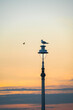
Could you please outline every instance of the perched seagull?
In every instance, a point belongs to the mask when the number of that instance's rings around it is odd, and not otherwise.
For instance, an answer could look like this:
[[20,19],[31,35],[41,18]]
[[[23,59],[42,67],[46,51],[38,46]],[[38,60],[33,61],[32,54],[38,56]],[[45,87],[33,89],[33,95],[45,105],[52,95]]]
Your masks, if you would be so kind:
[[42,40],[41,39],[41,43],[44,44],[49,44],[49,43]]
[[25,45],[25,42],[23,42],[23,45]]

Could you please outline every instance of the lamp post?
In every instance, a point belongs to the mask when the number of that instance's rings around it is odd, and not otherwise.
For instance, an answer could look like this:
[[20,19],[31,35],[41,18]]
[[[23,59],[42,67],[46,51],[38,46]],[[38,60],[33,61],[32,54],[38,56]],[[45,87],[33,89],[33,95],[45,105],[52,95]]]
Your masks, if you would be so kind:
[[44,64],[44,55],[49,53],[47,51],[45,48],[47,46],[43,45],[39,46],[41,47],[41,48],[38,53],[39,54],[43,55],[42,56],[42,66],[41,70],[42,68],[41,79],[42,80],[41,87],[42,85],[41,92],[41,110],[45,110],[45,75],[46,77],[45,73],[44,69],[45,71]]

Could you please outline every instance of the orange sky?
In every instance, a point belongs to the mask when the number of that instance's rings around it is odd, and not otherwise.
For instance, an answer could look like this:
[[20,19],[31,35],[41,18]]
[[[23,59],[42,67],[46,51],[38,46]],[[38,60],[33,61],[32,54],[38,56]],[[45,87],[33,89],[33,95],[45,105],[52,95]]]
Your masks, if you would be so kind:
[[[1,15],[1,20],[0,31],[1,29],[0,36],[0,87],[15,86],[35,87],[37,87],[41,86],[41,76],[40,78],[41,70],[41,59],[38,53],[41,43],[40,44],[41,39],[48,41],[50,44],[45,48],[48,50],[49,54],[46,56],[45,61],[46,84],[46,86],[51,85],[73,85],[72,78],[73,80],[73,5],[72,7],[73,1],[59,1],[55,0],[55,2],[53,1],[34,1],[30,2],[30,0],[24,1],[26,0],[16,1],[12,1],[6,0],[8,1],[0,1],[1,7],[0,5]],[[21,44],[25,41],[25,45]]]

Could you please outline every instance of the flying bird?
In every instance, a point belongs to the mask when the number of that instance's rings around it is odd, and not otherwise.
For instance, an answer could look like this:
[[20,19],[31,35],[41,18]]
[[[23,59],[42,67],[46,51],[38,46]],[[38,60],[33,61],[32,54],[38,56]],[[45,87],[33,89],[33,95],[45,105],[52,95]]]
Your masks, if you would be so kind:
[[41,43],[44,44],[50,44],[48,42],[41,40]]
[[25,42],[23,42],[23,45],[25,45]]

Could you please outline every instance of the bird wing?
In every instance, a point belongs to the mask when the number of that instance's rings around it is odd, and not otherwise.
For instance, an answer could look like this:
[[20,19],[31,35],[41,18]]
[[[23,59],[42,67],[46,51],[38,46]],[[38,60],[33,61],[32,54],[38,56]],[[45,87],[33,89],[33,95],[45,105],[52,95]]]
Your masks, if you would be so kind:
[[23,46],[25,43],[26,42],[23,42]]

